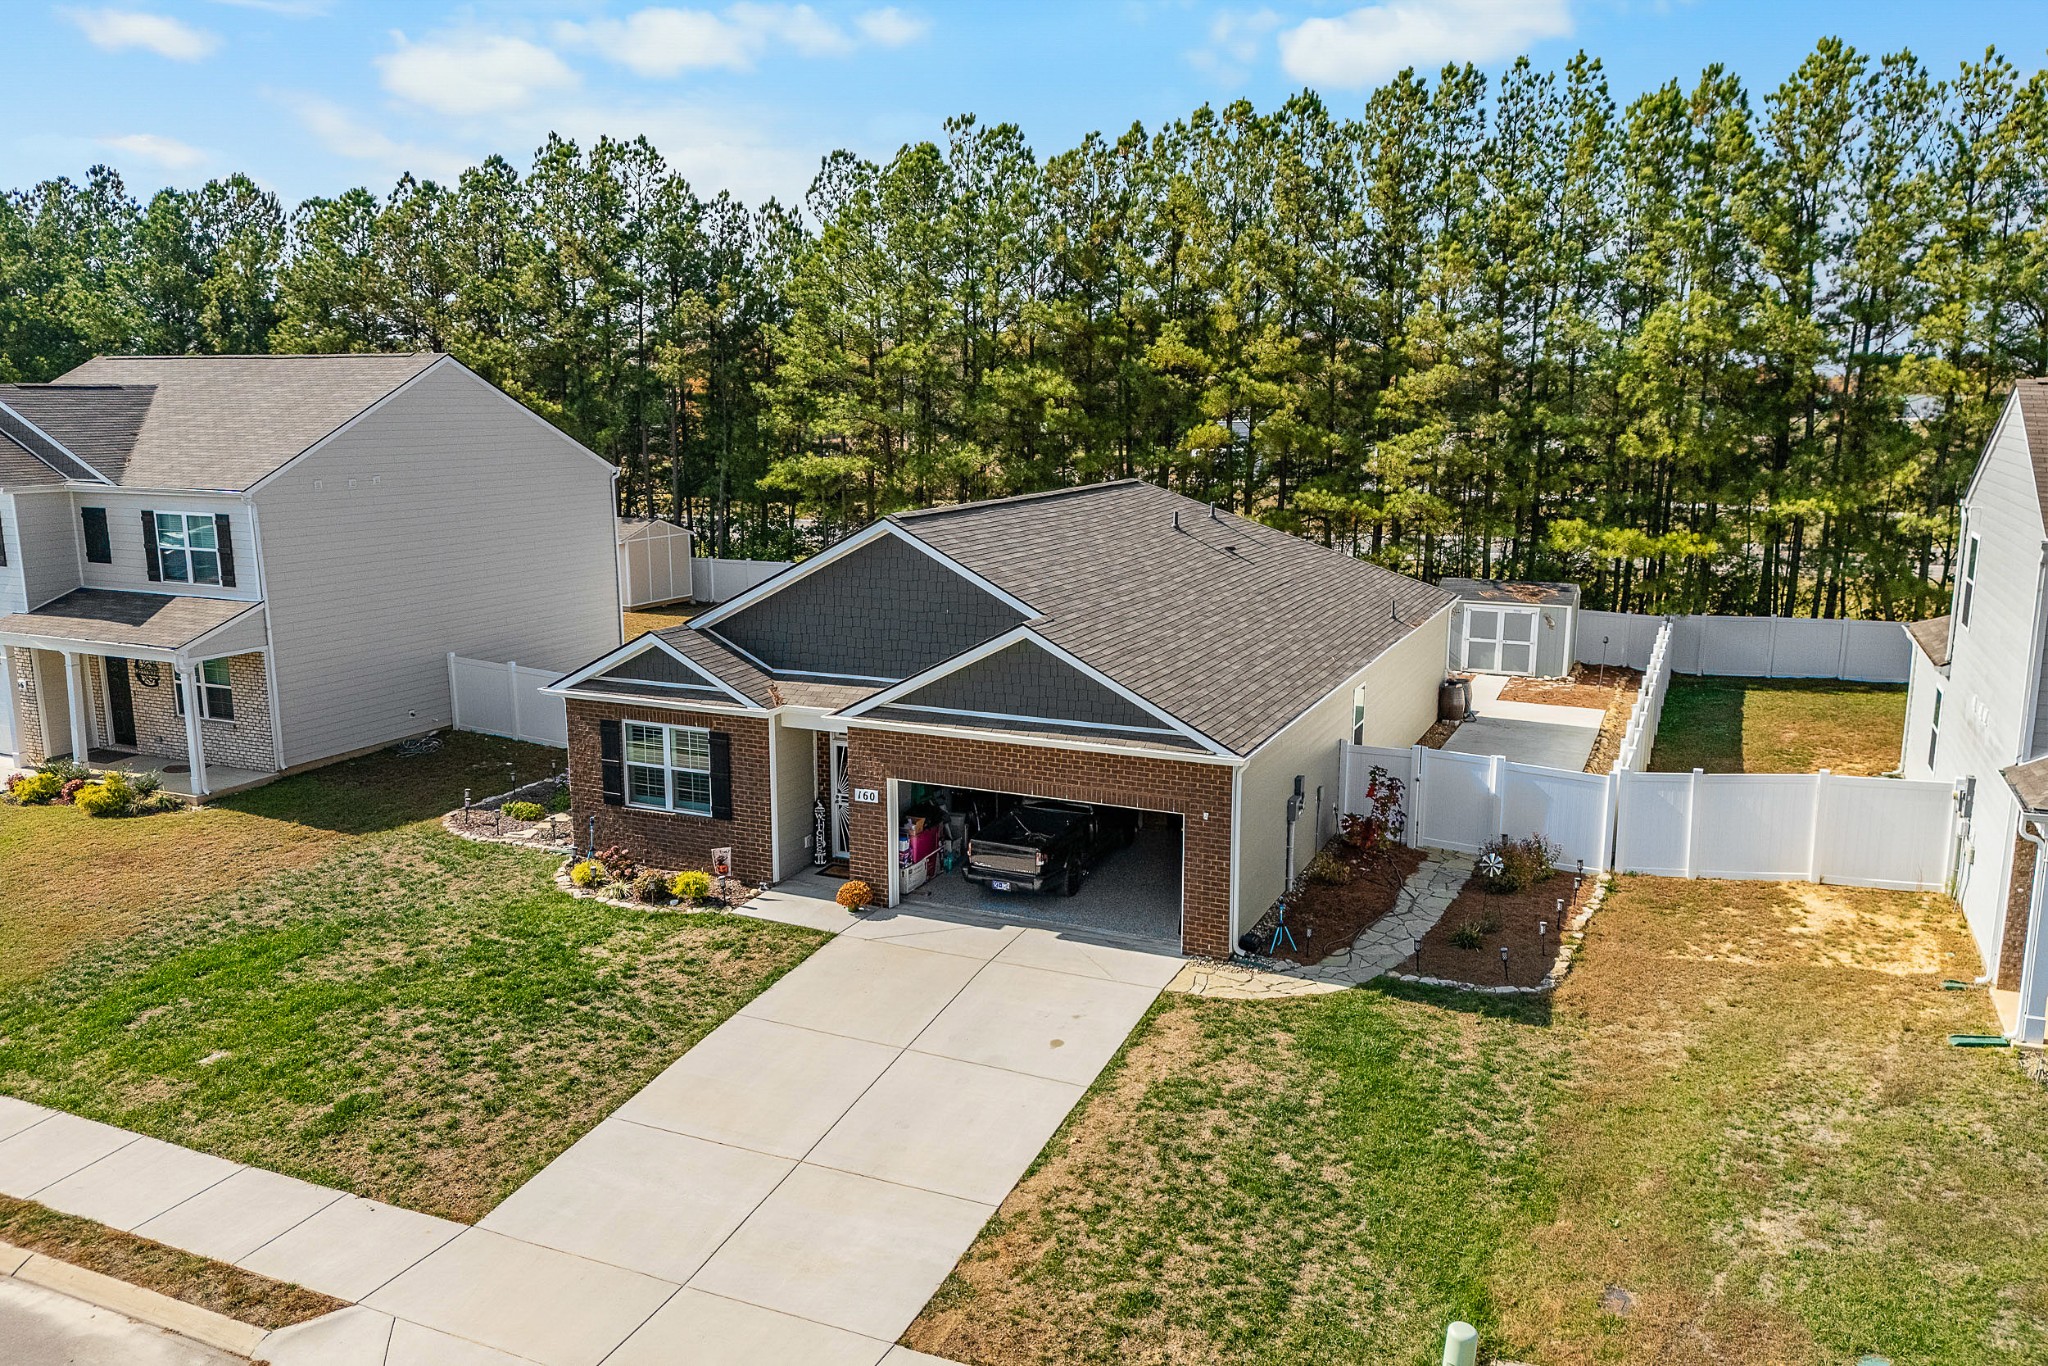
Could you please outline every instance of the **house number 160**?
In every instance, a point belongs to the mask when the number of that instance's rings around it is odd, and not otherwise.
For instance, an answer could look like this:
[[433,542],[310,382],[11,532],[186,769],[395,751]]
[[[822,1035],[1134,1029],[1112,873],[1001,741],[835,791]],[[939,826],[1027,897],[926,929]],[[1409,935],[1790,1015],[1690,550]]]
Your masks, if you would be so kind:
[[853,789],[853,799],[856,803],[869,804],[878,804],[880,800],[879,790],[874,788],[867,788],[857,787]]

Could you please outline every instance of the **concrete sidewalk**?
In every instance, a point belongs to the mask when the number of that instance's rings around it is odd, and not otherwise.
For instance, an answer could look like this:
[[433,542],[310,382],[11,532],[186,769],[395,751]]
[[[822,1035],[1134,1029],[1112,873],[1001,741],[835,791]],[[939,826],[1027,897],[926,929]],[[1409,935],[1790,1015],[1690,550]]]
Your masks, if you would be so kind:
[[690,1051],[473,1228],[383,1205],[0,1096],[0,1190],[357,1303],[331,1316],[269,1335],[260,1354],[278,1366],[599,1366],[786,1361],[902,1366],[934,1360],[893,1345],[1183,960],[1047,930],[885,910],[855,921],[821,898],[769,893],[760,912],[842,932]]

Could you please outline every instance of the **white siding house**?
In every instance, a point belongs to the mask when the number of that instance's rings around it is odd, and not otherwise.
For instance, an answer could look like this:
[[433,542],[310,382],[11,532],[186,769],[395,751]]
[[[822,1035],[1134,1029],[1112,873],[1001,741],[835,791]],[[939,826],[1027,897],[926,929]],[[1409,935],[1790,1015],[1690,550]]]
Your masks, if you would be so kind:
[[242,357],[103,357],[47,385],[0,385],[0,678],[9,688],[0,751],[26,763],[63,755],[94,764],[163,770],[168,788],[200,797],[444,727],[452,718],[446,657],[452,652],[560,669],[620,642],[611,466],[448,356],[422,354]]
[[1908,778],[1964,779],[1967,793],[1955,858],[1954,891],[1993,987],[2019,994],[2015,1033],[2037,1041],[2042,1037],[2048,985],[2048,934],[2044,934],[2038,902],[2048,879],[2033,877],[2033,844],[2048,816],[2028,775],[2048,776],[2043,726],[2042,649],[2048,611],[2048,522],[2042,510],[2048,464],[2048,383],[2023,380],[2009,400],[1964,497],[1961,524],[1961,564],[1949,617],[1912,628],[1916,645],[1900,769]]

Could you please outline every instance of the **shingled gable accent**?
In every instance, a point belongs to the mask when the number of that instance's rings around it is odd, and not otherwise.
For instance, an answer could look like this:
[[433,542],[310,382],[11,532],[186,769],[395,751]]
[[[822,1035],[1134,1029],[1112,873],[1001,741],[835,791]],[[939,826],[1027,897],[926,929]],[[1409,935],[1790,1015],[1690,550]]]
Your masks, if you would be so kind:
[[670,700],[675,704],[755,707],[758,703],[720,679],[657,634],[649,632],[549,686],[545,691],[558,694],[581,692],[588,694],[615,693],[646,701]]
[[1092,669],[1084,663],[1021,626],[842,710],[842,716],[977,729],[1071,732],[1227,754],[1223,746]]
[[986,585],[885,523],[881,532],[853,538],[859,543],[829,552],[786,574],[691,624],[774,675],[886,683],[912,676],[1021,624],[1033,614],[1016,600]]

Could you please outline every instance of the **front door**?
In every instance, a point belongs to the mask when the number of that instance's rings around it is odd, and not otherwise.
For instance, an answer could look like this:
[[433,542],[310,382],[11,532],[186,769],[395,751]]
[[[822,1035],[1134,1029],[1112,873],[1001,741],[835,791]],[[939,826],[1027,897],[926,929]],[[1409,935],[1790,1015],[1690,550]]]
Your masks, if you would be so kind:
[[134,748],[137,743],[128,659],[108,656],[104,661],[110,726],[113,744],[119,747]]
[[834,859],[850,858],[850,780],[848,772],[848,744],[844,735],[831,737],[831,846]]
[[1463,667],[1471,671],[1529,675],[1534,669],[1535,630],[1538,608],[1468,604],[1464,612]]
[[44,741],[43,747],[45,755],[52,758],[71,754],[73,747],[70,719],[68,682],[63,654],[54,651],[36,650],[32,652],[32,666],[35,672],[39,719]]

